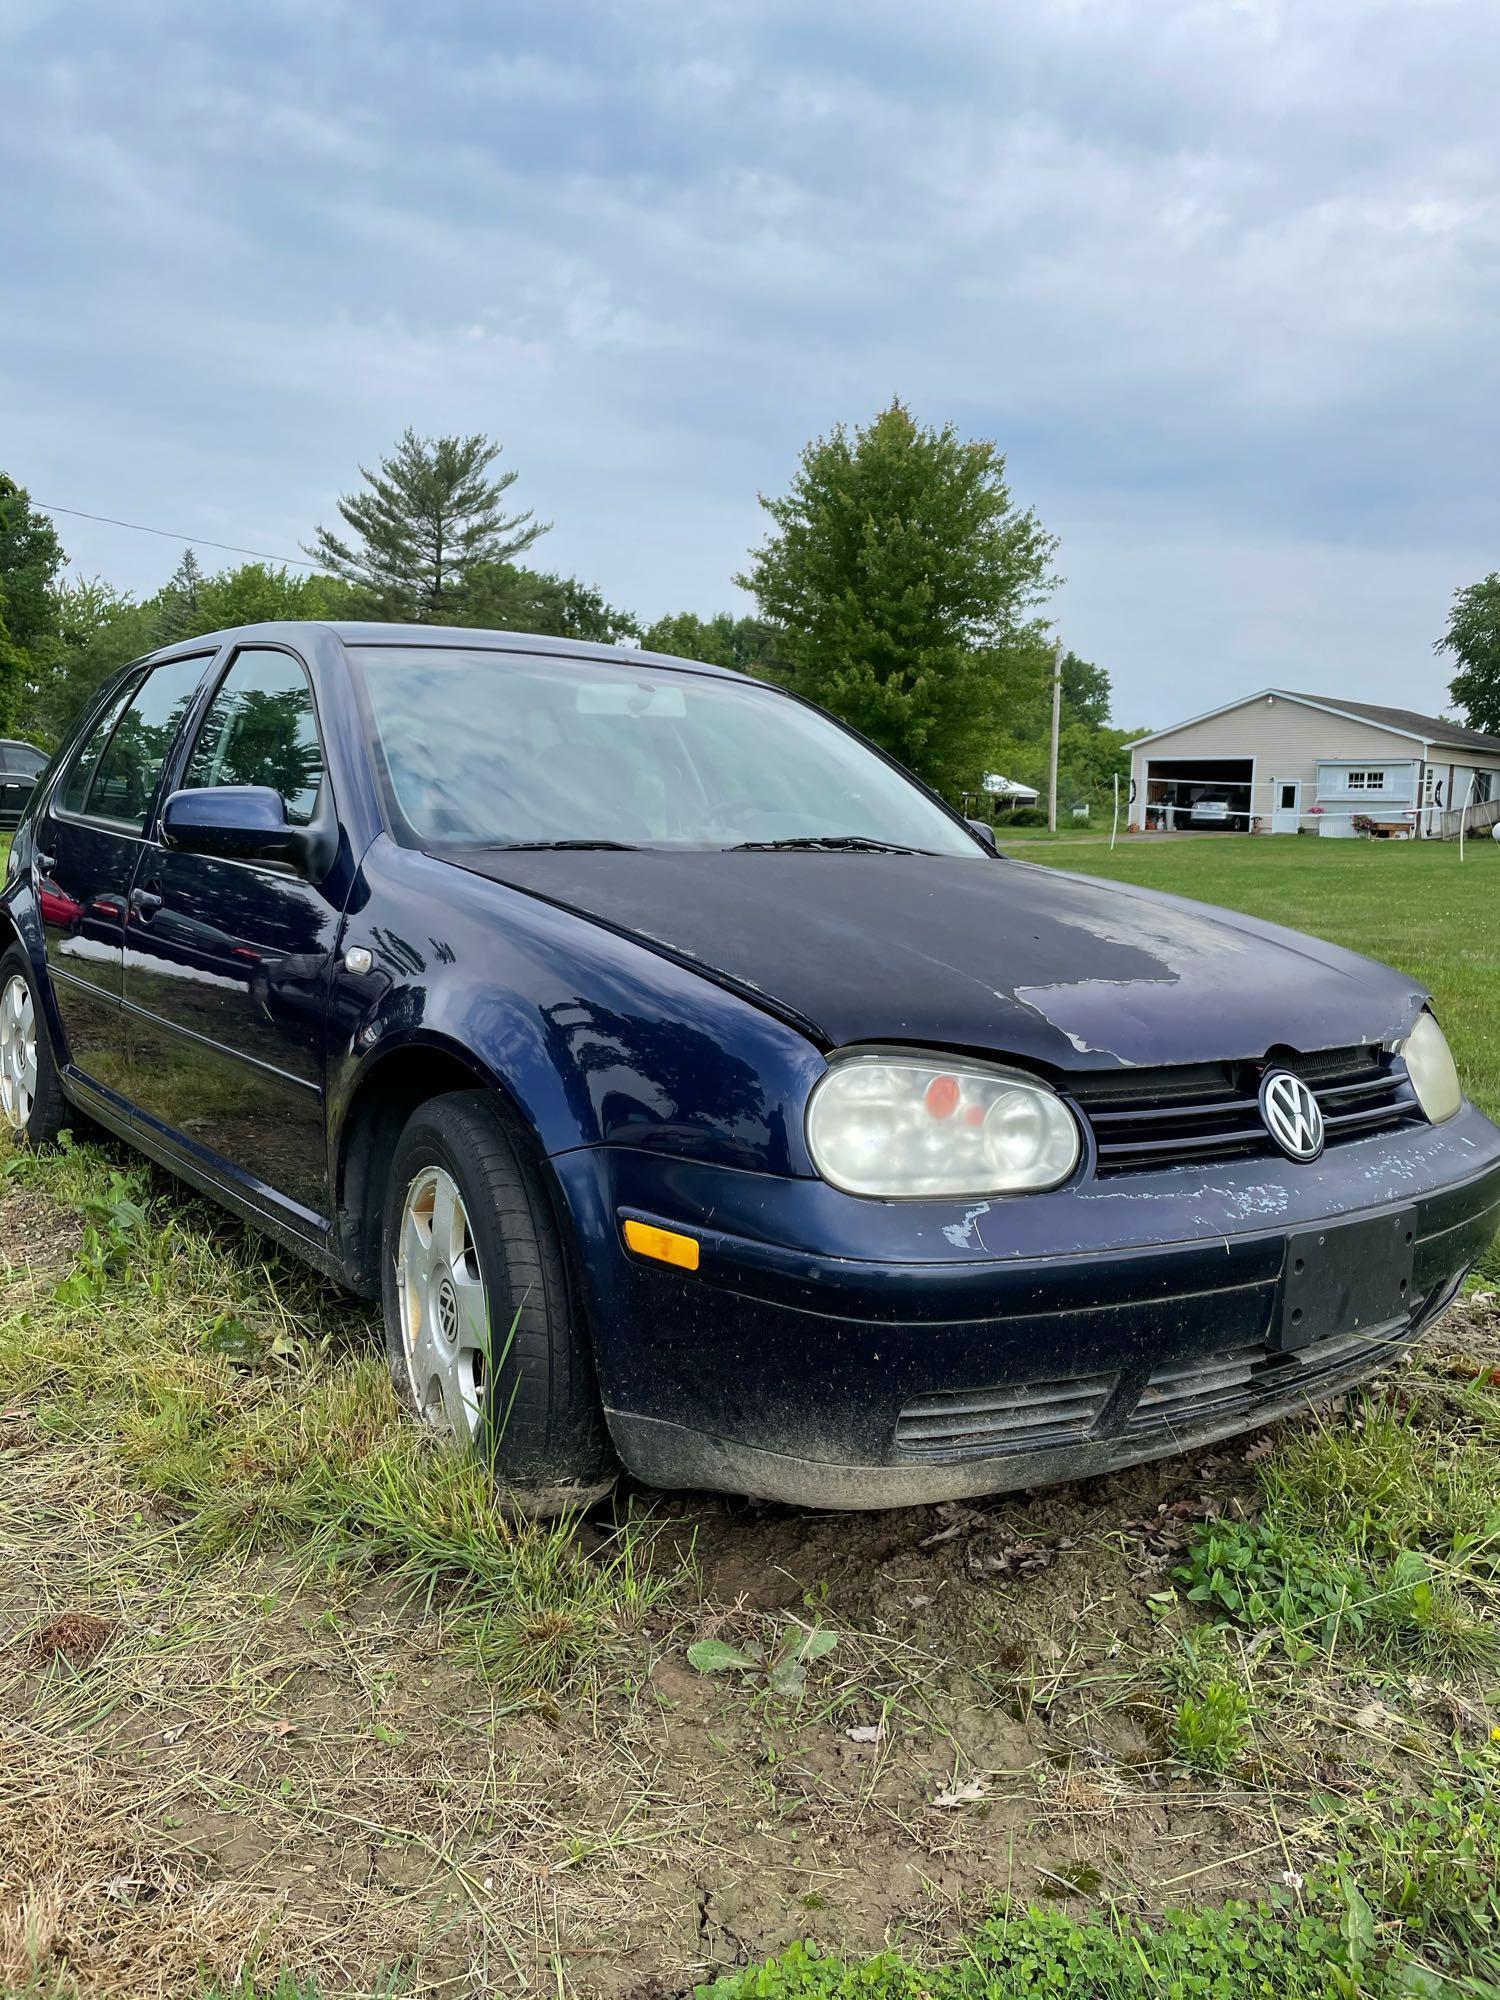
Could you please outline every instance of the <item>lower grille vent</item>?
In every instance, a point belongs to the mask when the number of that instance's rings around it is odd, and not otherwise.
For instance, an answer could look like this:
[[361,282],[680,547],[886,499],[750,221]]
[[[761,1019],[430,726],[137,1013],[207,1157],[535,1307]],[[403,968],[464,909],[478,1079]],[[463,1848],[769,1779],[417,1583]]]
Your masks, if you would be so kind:
[[977,1390],[928,1393],[914,1398],[903,1408],[896,1426],[896,1445],[903,1453],[927,1457],[967,1456],[1044,1448],[1086,1436],[1098,1420],[1119,1378],[1112,1372]]
[[[1112,1422],[1108,1431],[1128,1437],[1171,1437],[1241,1411],[1251,1418],[1259,1406],[1301,1396],[1312,1399],[1371,1373],[1412,1341],[1414,1320],[1405,1319],[1329,1336],[1288,1352],[1253,1344],[1162,1364],[1151,1374],[1135,1408],[1122,1427]],[[1093,1435],[1120,1379],[1116,1373],[1098,1374],[976,1390],[935,1392],[913,1398],[902,1410],[896,1426],[896,1446],[904,1455],[936,1459],[978,1457],[1047,1449]]]
[[1193,1360],[1168,1363],[1153,1373],[1127,1426],[1127,1432],[1172,1431],[1212,1420],[1215,1416],[1300,1392],[1314,1396],[1323,1382],[1370,1371],[1411,1340],[1411,1324],[1403,1318],[1384,1325],[1328,1336],[1297,1350],[1284,1352],[1257,1346],[1217,1352]]
[[1169,1429],[1180,1423],[1189,1423],[1219,1411],[1237,1408],[1252,1400],[1255,1366],[1265,1358],[1265,1348],[1256,1345],[1214,1353],[1204,1357],[1167,1364],[1153,1372],[1127,1425],[1128,1430]]

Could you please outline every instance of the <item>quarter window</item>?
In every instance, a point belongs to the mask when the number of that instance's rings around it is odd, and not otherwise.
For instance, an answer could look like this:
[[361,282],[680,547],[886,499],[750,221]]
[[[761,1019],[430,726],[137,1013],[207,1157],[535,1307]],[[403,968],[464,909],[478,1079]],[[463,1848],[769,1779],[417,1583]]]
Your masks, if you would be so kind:
[[[203,674],[205,660],[201,656],[166,663],[150,671],[129,701],[93,771],[82,810],[90,816],[103,818],[138,831],[143,829],[165,759],[178,734]],[[79,773],[75,772],[69,794]]]
[[259,648],[239,653],[205,714],[182,785],[189,789],[228,785],[268,786],[280,795],[291,824],[308,824],[314,811],[324,767],[309,684],[301,665],[284,653]]

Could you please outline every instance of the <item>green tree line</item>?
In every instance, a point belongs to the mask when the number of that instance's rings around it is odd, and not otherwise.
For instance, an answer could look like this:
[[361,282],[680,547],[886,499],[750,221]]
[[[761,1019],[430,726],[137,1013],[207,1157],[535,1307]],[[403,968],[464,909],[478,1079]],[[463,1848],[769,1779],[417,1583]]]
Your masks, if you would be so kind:
[[[678,612],[646,623],[579,578],[537,566],[534,551],[552,525],[510,505],[516,470],[497,466],[502,448],[483,434],[422,438],[410,429],[338,504],[337,525],[317,527],[303,547],[312,569],[254,560],[207,574],[190,548],[158,591],[141,599],[100,579],[74,578],[51,520],[14,480],[0,476],[0,732],[55,743],[99,683],[123,664],[164,644],[244,623],[289,619],[381,619],[500,629],[625,644],[719,664],[778,681],[843,717],[952,799],[978,790],[990,770],[1036,784],[1046,773],[1052,642],[1042,609],[1055,585],[1056,538],[1011,494],[1004,457],[992,441],[962,438],[953,425],[921,426],[898,399],[865,426],[839,427],[804,448],[784,494],[761,497],[768,531],[736,581],[755,599],[755,614]],[[1108,674],[1071,654],[1065,660],[1060,799],[1103,800],[1126,733],[1110,729]]]

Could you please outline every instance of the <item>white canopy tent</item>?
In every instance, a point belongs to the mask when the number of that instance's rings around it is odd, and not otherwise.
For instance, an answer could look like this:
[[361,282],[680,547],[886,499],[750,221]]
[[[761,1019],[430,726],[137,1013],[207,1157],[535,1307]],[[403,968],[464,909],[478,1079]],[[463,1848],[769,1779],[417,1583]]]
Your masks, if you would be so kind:
[[1036,804],[1041,796],[1039,790],[999,774],[987,774],[982,781],[982,788],[985,794],[1001,802],[1011,806]]

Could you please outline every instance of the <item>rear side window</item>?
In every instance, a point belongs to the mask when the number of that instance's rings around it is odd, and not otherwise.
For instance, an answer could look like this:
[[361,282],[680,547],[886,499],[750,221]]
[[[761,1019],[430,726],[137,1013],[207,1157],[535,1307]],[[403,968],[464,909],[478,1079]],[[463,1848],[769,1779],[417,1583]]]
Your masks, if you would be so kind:
[[281,796],[289,823],[307,825],[313,814],[323,774],[323,758],[307,676],[297,661],[285,654],[266,649],[249,649],[237,655],[205,714],[182,785],[186,789],[230,785],[267,785]]
[[205,659],[201,657],[168,662],[152,670],[132,695],[89,776],[81,807],[72,802],[94,743],[92,737],[68,781],[63,806],[139,831],[143,829],[165,759],[179,731],[203,674]]

